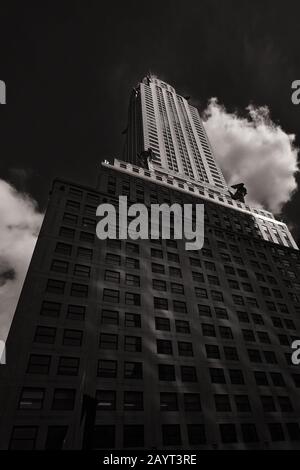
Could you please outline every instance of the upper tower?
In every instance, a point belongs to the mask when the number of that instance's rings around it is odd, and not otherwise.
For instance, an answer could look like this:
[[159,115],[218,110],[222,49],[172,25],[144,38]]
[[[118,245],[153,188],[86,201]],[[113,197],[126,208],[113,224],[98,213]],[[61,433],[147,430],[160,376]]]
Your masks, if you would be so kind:
[[188,103],[188,97],[183,97],[177,94],[174,88],[168,84],[152,76],[147,76],[133,89],[130,100],[128,115],[128,123],[124,155],[125,160],[139,165],[143,164],[143,159],[147,158],[152,168],[162,168],[180,175],[189,179],[193,179],[224,190],[228,190],[224,177],[215,160],[212,149],[197,108]]

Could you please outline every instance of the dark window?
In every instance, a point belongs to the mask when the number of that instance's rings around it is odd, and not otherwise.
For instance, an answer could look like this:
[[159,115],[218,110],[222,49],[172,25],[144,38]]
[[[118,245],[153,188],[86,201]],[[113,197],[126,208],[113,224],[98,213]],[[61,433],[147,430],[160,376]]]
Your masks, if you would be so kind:
[[130,327],[141,328],[141,316],[138,314],[126,312],[125,315],[125,327]]
[[234,347],[228,346],[224,346],[224,349],[225,359],[228,360],[236,361],[239,360],[237,349]]
[[218,359],[220,359],[220,353],[219,348],[217,345],[207,344],[205,345],[206,353],[207,358]]
[[177,333],[188,334],[190,333],[190,329],[189,322],[184,320],[175,320],[176,331]]
[[153,299],[154,303],[154,307],[155,309],[159,309],[168,310],[168,301],[167,299],[158,297],[154,297]]
[[160,395],[160,410],[163,411],[177,411],[178,409],[178,404],[177,395],[176,393],[166,392],[161,392]]
[[289,437],[291,441],[299,441],[300,439],[300,432],[299,423],[295,422],[296,423],[287,423],[286,425]]
[[75,397],[75,393],[76,393],[74,389],[55,389],[54,392],[52,405],[52,409],[55,410],[72,410],[74,409]]
[[165,268],[164,266],[160,264],[152,263],[152,272],[155,273],[164,274],[165,272]]
[[86,308],[85,306],[75,305],[68,305],[67,316],[68,319],[78,321],[84,321]]
[[116,283],[119,284],[120,282],[120,272],[117,271],[107,270],[105,272],[104,280],[110,282]]
[[270,434],[272,441],[281,441],[285,440],[283,429],[281,423],[269,423],[268,425]]
[[110,253],[106,253],[105,262],[107,264],[118,266],[121,264],[121,256],[116,254]]
[[211,317],[211,309],[209,305],[199,304],[198,303],[198,308],[199,316]]
[[81,330],[76,330],[66,329],[64,330],[63,341],[63,345],[68,346],[80,347],[82,343],[83,333]]
[[285,386],[285,382],[281,373],[277,372],[270,372],[271,379],[272,381],[274,386],[283,387]]
[[219,329],[219,331],[221,338],[226,339],[233,339],[233,336],[232,331],[230,327],[222,326],[220,326]]
[[144,447],[144,426],[142,425],[124,425],[123,432],[123,444],[124,448],[133,447]]
[[40,315],[54,318],[59,317],[61,309],[61,303],[47,301],[43,301],[40,312]]
[[142,379],[143,377],[143,368],[142,363],[138,362],[125,362],[124,365],[124,377],[130,379]]
[[31,355],[30,356],[29,361],[27,369],[27,373],[36,374],[48,374],[50,368],[51,356],[43,355],[39,355],[33,354]]
[[35,448],[38,429],[36,426],[15,426],[13,429],[9,445],[9,450],[34,450]]
[[254,375],[256,382],[257,385],[262,386],[269,386],[268,381],[266,373],[262,371],[254,371]]
[[225,394],[218,394],[214,395],[216,411],[219,412],[227,412],[231,411],[231,406],[229,398],[229,396]]
[[57,372],[58,375],[61,375],[74,376],[78,375],[80,359],[79,358],[69,357],[60,357]]
[[56,245],[55,252],[66,256],[71,256],[72,252],[72,245],[60,242],[59,241]]
[[113,325],[118,325],[119,323],[119,313],[118,311],[103,309],[101,315],[101,322],[102,324]]
[[115,391],[107,390],[97,390],[96,392],[96,396],[97,410],[104,411],[111,411],[116,409],[116,393]]
[[98,363],[97,375],[98,377],[107,378],[115,378],[117,375],[117,361],[113,360],[99,360]]
[[278,396],[278,400],[280,408],[282,412],[291,412],[293,411],[293,407],[289,397],[287,396]]
[[262,402],[263,410],[266,412],[271,412],[276,411],[276,409],[274,399],[272,396],[266,395],[264,395],[260,397]]
[[106,302],[115,303],[119,303],[120,299],[120,293],[118,290],[110,289],[105,288],[103,291],[103,301]]
[[177,300],[173,300],[173,308],[174,312],[181,313],[187,313],[187,310],[186,303],[182,301]]
[[259,350],[249,349],[247,349],[250,362],[261,363],[262,361],[261,355]]
[[230,368],[229,373],[231,384],[242,385],[244,384],[244,380],[243,373],[241,370],[237,369],[231,369]]
[[71,288],[71,296],[78,297],[86,298],[88,295],[88,285],[82,284],[72,283]]
[[153,279],[152,282],[153,289],[161,291],[165,291],[167,290],[167,286],[166,281],[157,279]]
[[192,445],[196,445],[205,444],[206,442],[205,428],[204,424],[189,424],[187,425],[189,444]]
[[54,425],[56,426],[48,426],[45,448],[47,450],[62,450],[64,446],[64,444],[68,429],[68,426],[58,426]]
[[143,392],[135,391],[125,391],[124,394],[124,410],[133,411],[137,411],[142,410],[144,409],[143,402]]
[[184,393],[184,407],[185,411],[201,411],[201,404],[200,395],[197,393]]
[[65,283],[66,282],[57,280],[51,279],[50,278],[47,282],[46,291],[50,293],[59,294],[63,294],[64,292],[65,287]]
[[249,399],[247,395],[235,395],[235,399],[236,407],[238,412],[250,412],[251,410]]
[[193,366],[182,366],[180,367],[181,371],[181,378],[182,382],[197,382],[197,375],[196,368]]
[[113,425],[98,425],[94,427],[94,429],[92,447],[94,449],[110,449],[115,447],[115,426]]
[[175,368],[173,365],[163,364],[159,364],[158,367],[159,380],[164,381],[175,381]]
[[192,343],[188,342],[178,341],[178,352],[179,356],[188,356],[192,357],[194,355],[193,351],[193,347]]
[[127,292],[125,294],[125,301],[126,305],[135,305],[140,306],[141,302],[140,298],[140,294]]
[[57,329],[52,327],[38,326],[36,329],[34,338],[34,342],[48,344],[54,344],[55,342],[56,333]]
[[241,426],[242,434],[244,443],[245,442],[257,442],[259,441],[257,433],[255,424],[251,423],[242,423]]
[[181,445],[181,438],[180,425],[176,424],[164,424],[163,423],[162,428],[163,446],[168,446]]
[[20,397],[19,402],[18,408],[24,410],[39,410],[43,408],[44,399],[45,395],[45,389],[41,388],[36,388],[24,387],[22,390]]
[[53,260],[51,266],[51,270],[56,272],[66,274],[68,271],[69,263],[65,261],[59,260]]
[[168,318],[156,317],[155,318],[155,326],[157,330],[170,331],[170,321]]
[[131,336],[125,336],[124,343],[124,350],[128,352],[141,352],[142,348],[142,341],[141,337]]
[[225,423],[219,425],[222,443],[232,443],[237,442],[237,438],[235,424]]
[[202,324],[202,332],[203,336],[212,337],[216,337],[216,333],[214,325],[210,324]]
[[118,335],[114,334],[111,334],[103,333],[101,334],[100,335],[99,343],[99,347],[100,349],[113,350],[117,350],[118,348]]
[[72,239],[74,239],[75,235],[75,230],[70,228],[65,227],[61,227],[59,232],[59,236],[63,238]]
[[139,287],[140,285],[140,278],[139,276],[127,273],[126,274],[125,281],[126,285],[134,286]]

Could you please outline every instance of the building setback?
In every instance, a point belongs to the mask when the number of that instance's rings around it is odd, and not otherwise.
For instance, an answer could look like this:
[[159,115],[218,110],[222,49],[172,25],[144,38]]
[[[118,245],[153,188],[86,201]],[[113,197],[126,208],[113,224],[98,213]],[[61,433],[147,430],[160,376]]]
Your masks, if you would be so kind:
[[[197,111],[170,86],[148,76],[131,97],[124,161],[102,162],[96,189],[59,179],[54,180],[45,217],[23,288],[7,342],[7,366],[0,366],[0,448],[5,449],[128,449],[300,449],[300,368],[291,363],[291,343],[299,337],[299,280],[300,258],[298,249],[286,226],[267,211],[253,208],[232,198],[208,144],[211,161],[195,128],[199,117],[199,129],[204,128]],[[96,207],[107,201],[118,207],[118,195],[127,195],[129,202],[142,202],[149,206],[156,203],[200,203],[205,205],[205,244],[201,251],[185,251],[185,240],[99,240],[96,236]],[[151,93],[159,147],[146,136],[148,114],[139,114],[145,104],[141,96]],[[180,151],[171,112],[174,106],[178,114],[178,134],[183,146]],[[162,130],[166,132],[170,150],[169,156]],[[194,133],[188,138],[188,121]],[[184,111],[190,120],[183,121]],[[192,148],[192,135],[197,145]]]

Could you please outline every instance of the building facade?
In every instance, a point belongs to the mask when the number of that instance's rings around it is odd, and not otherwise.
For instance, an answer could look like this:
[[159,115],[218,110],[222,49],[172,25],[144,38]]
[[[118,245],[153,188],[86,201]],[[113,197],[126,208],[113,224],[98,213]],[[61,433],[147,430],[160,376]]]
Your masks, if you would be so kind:
[[[299,449],[300,445],[300,369],[291,362],[291,343],[300,336],[300,254],[286,226],[264,210],[252,208],[232,198],[220,175],[221,186],[209,171],[200,173],[194,157],[189,160],[194,174],[186,174],[183,163],[176,158],[178,168],[172,172],[159,139],[159,161],[148,160],[146,167],[131,159],[102,164],[96,188],[90,188],[60,179],[54,180],[46,213],[7,342],[7,366],[0,366],[0,448],[6,449]],[[205,204],[205,244],[200,251],[186,251],[184,240],[99,240],[96,235],[96,209],[99,204],[108,202],[118,208],[118,195],[126,195],[129,203],[142,202],[149,208],[152,204]],[[167,87],[178,106],[173,89]],[[149,150],[147,141],[140,150]]]

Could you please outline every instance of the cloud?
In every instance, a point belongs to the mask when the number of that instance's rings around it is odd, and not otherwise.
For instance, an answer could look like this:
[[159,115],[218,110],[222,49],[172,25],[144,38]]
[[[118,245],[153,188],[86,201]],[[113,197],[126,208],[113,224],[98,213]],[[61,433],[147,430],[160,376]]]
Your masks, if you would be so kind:
[[0,300],[0,339],[5,339],[7,335],[14,313],[30,261],[42,221],[43,215],[38,212],[36,203],[28,195],[19,192],[10,184],[0,179]]
[[295,135],[286,133],[282,128],[271,120],[269,111],[267,107],[255,107],[251,105],[246,108],[246,117],[240,117],[235,113],[229,113],[224,106],[220,105],[216,98],[212,98],[203,114],[203,120],[217,160],[223,172],[228,185],[241,182],[245,182],[248,192],[246,201],[250,204],[264,207],[275,213],[279,213],[284,204],[289,201],[297,187],[295,175],[298,169],[297,164],[298,149],[294,146]]

